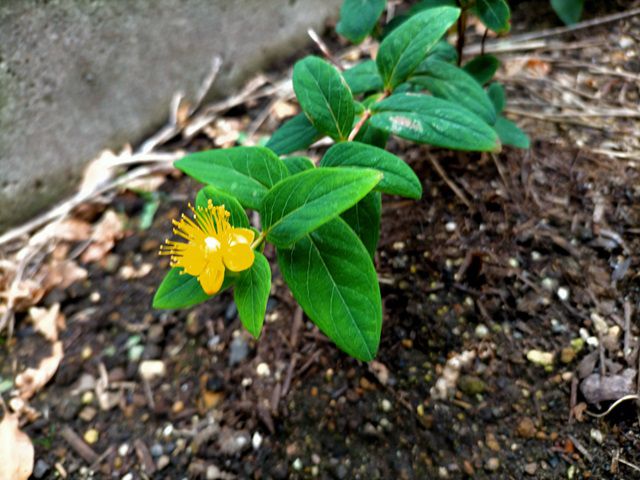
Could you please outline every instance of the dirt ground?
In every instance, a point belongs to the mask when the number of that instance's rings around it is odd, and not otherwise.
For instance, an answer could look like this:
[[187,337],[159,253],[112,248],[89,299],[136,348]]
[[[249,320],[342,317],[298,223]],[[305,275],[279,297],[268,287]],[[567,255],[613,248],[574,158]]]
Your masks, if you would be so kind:
[[[423,181],[424,197],[418,202],[389,197],[383,199],[383,228],[376,260],[383,298],[384,320],[380,351],[375,361],[365,365],[342,354],[301,314],[272,261],[274,280],[264,331],[258,342],[242,329],[229,293],[186,311],[160,311],[150,308],[152,296],[168,267],[167,259],[157,257],[158,246],[170,233],[170,220],[183,211],[198,185],[172,173],[151,197],[128,190],[76,212],[75,217],[94,224],[111,210],[126,222],[114,246],[94,261],[80,262],[89,274],[65,288],[53,287],[38,304],[46,309],[59,304],[67,326],[59,332],[65,354],[54,378],[28,402],[34,414],[22,427],[35,444],[37,460],[33,478],[210,478],[328,478],[345,479],[506,478],[575,479],[640,477],[640,409],[632,397],[601,417],[616,398],[637,393],[640,292],[640,158],[601,154],[604,139],[612,150],[624,135],[609,132],[597,122],[583,126],[546,118],[514,117],[533,137],[530,151],[505,148],[499,155],[454,153],[392,139],[388,147],[407,161]],[[0,389],[6,400],[11,393],[6,381],[50,354],[51,347],[34,328],[25,312],[17,312],[14,336],[0,338]],[[540,77],[541,63],[501,72],[514,105],[523,110],[550,105],[551,88],[541,87],[532,103],[533,83],[523,86],[522,74],[561,83],[574,67],[535,57],[553,70]],[[609,80],[613,83],[598,100],[638,105],[640,86],[633,78],[600,76],[577,81],[572,88],[596,95]],[[577,33],[566,41],[568,45],[602,35],[631,36],[636,56],[620,60],[624,72],[638,72],[638,18]],[[228,118],[257,118],[265,102],[231,111]],[[637,118],[606,118],[611,128],[626,131],[637,127]],[[88,242],[71,242],[65,253],[80,260],[88,250]],[[202,134],[187,144],[188,149],[211,148],[211,140]],[[139,228],[151,203],[159,207],[147,229]],[[140,368],[163,368],[157,377],[145,381]],[[446,170],[446,179],[433,168],[434,159]],[[561,51],[577,63],[579,52]]]

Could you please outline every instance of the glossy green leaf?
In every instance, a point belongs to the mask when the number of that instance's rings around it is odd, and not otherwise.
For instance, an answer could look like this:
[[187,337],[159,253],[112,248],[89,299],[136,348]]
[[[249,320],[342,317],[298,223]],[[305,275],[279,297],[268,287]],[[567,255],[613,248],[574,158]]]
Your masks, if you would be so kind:
[[386,0],[344,0],[340,12],[340,19],[336,27],[337,32],[351,41],[356,44],[360,43],[372,30],[375,26],[386,5]]
[[245,327],[254,337],[258,338],[261,332],[265,316],[267,303],[271,287],[271,271],[269,263],[262,253],[258,252],[254,252],[255,258],[253,265],[247,270],[240,273],[234,288],[234,300],[238,310],[238,314],[242,323]]
[[380,293],[376,272],[371,257],[357,236],[342,219],[336,218],[301,239],[288,249],[277,248],[278,263],[283,276],[297,301],[311,320],[343,351],[360,360],[369,361],[375,357],[379,345],[382,322],[382,313]]
[[526,133],[521,130],[514,122],[502,116],[499,116],[494,127],[499,136],[501,141],[503,144],[523,149],[528,149],[530,146],[530,140]]
[[351,168],[319,168],[305,171],[289,177],[278,184],[265,196],[261,210],[261,217],[268,241],[279,247],[287,247],[309,232],[337,216],[355,204],[378,184],[382,178],[382,174],[374,170]]
[[295,63],[293,74],[293,87],[301,107],[313,126],[322,132],[337,140],[346,140],[353,126],[354,114],[354,104],[352,94],[343,78],[336,68],[327,62],[315,56],[309,56]]
[[500,65],[500,61],[495,56],[487,54],[478,56],[464,65],[463,69],[473,77],[476,81],[482,85],[484,85],[490,81],[494,76]]
[[510,19],[511,15],[509,6],[505,0],[476,0],[475,4],[472,8],[472,12],[477,16],[486,27],[495,32],[501,34],[508,33],[510,29]]
[[506,96],[504,88],[500,83],[491,83],[487,89],[487,94],[491,101],[494,107],[496,114],[500,114],[504,110],[506,102]]
[[396,94],[382,101],[373,107],[374,113],[370,120],[374,126],[385,130],[404,138],[414,141],[451,149],[477,151],[500,151],[500,143],[496,132],[480,118],[470,111],[449,101],[425,95],[413,94]]
[[552,7],[556,13],[565,24],[569,25],[577,23],[581,18],[584,5],[584,0],[551,0]]
[[311,123],[304,113],[300,113],[282,124],[273,134],[265,146],[279,155],[284,155],[305,149],[323,136]]
[[358,236],[369,253],[373,260],[380,236],[381,214],[381,192],[371,192],[351,208],[343,213],[341,216]]
[[267,191],[278,182],[289,175],[287,168],[283,163],[270,149],[263,147],[233,147],[235,148],[204,151],[188,155],[175,163],[176,167],[200,182],[211,185],[220,191],[234,196],[246,208],[257,209]]
[[205,209],[210,199],[215,206],[224,205],[226,210],[230,212],[230,224],[235,227],[249,228],[250,224],[244,208],[240,204],[234,197],[223,193],[211,186],[207,186],[199,191],[196,198],[196,205]]
[[288,157],[282,159],[287,168],[291,175],[307,170],[315,168],[314,164],[308,157],[300,156],[294,156]]
[[426,9],[413,16],[396,29],[382,41],[376,58],[376,62],[386,88],[392,90],[398,85],[404,82],[441,38],[450,26],[454,24],[460,14],[460,9],[447,6]]
[[[193,306],[203,302],[215,296],[206,294],[195,276],[181,273],[183,268],[172,268],[164,278],[157,290],[153,299],[153,308],[160,309],[174,309],[185,308]],[[226,272],[223,284],[218,294],[231,286],[237,280],[237,275]]]
[[353,95],[374,91],[381,91],[383,88],[383,83],[374,60],[366,60],[344,71],[342,75],[350,88]]
[[419,199],[422,194],[421,182],[413,171],[403,160],[381,148],[357,142],[344,142],[333,145],[325,154],[320,163],[321,167],[357,167],[374,169],[382,173],[383,177],[376,187],[376,190],[386,193],[410,198]]
[[421,85],[437,97],[449,100],[462,106],[475,113],[486,122],[491,125],[495,123],[496,115],[493,105],[487,94],[474,78],[462,69],[454,65],[435,59],[428,59],[420,65],[420,69],[411,78],[411,82]]
[[[457,64],[458,57],[458,53],[455,47],[443,39],[444,40],[440,40],[430,52],[425,60],[434,59],[443,61],[448,63]],[[418,70],[420,70],[422,66],[418,66]]]

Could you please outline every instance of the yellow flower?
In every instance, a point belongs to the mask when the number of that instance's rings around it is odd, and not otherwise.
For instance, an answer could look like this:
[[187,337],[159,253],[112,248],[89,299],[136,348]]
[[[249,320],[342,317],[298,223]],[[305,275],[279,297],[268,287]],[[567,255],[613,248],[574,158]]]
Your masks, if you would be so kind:
[[184,268],[182,272],[196,277],[205,292],[210,295],[217,293],[221,288],[224,278],[225,267],[234,272],[242,271],[251,267],[254,261],[254,253],[251,247],[254,237],[254,232],[248,229],[232,227],[228,220],[230,213],[223,206],[214,206],[210,198],[206,208],[198,206],[195,210],[189,203],[189,207],[193,213],[193,220],[183,213],[180,220],[173,220],[174,228],[173,233],[183,238],[186,242],[167,240],[160,248],[160,255],[171,255],[171,267]]

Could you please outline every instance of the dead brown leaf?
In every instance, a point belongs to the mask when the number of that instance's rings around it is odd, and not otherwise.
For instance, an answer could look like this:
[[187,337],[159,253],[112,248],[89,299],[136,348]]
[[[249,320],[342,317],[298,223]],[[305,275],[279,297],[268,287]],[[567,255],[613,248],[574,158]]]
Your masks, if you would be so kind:
[[137,268],[130,265],[126,265],[119,269],[119,276],[127,280],[141,278],[149,274],[153,268],[153,265],[150,263],[144,263]]
[[48,309],[46,308],[31,307],[29,310],[29,314],[34,324],[35,330],[41,333],[46,338],[52,342],[58,342],[58,331],[64,328],[64,318],[60,311],[60,305],[56,303]]
[[34,447],[29,437],[19,429],[18,415],[6,412],[4,417],[0,424],[0,480],[27,480],[33,471],[34,463]]
[[86,279],[88,274],[86,270],[78,265],[73,260],[65,260],[61,261],[54,261],[49,265],[45,265],[43,268],[45,275],[42,283],[43,288],[48,291],[55,287],[65,289],[75,282],[77,281]]
[[16,377],[15,384],[18,389],[20,397],[25,400],[31,398],[41,389],[46,385],[56,372],[63,357],[63,346],[61,341],[57,341],[52,346],[52,351],[50,356],[43,359],[36,368],[28,368]]
[[105,257],[108,252],[112,249],[117,239],[121,238],[123,234],[124,226],[122,219],[112,210],[108,210],[104,214],[100,221],[95,226],[91,236],[92,242],[83,253],[81,258],[82,262],[87,263],[98,261]]
[[271,108],[271,114],[279,121],[292,116],[296,114],[298,110],[295,105],[291,103],[284,100],[277,100]]

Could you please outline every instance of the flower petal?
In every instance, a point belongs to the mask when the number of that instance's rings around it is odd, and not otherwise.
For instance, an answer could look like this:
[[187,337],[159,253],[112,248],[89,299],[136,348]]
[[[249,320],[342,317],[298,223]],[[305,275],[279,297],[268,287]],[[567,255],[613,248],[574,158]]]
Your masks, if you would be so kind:
[[184,268],[184,272],[190,275],[197,276],[201,274],[205,268],[207,264],[205,253],[202,247],[197,244],[190,243],[184,245],[181,250],[180,255],[176,255],[176,266]]
[[250,246],[254,238],[254,232],[248,229],[240,228],[235,228],[229,233],[227,246],[222,252],[224,264],[230,270],[236,272],[242,271],[250,268],[254,261],[254,253]]
[[206,294],[212,295],[218,292],[222,285],[224,278],[224,267],[220,268],[210,263],[198,277],[199,282]]

